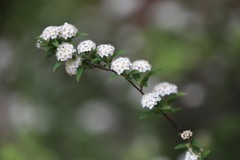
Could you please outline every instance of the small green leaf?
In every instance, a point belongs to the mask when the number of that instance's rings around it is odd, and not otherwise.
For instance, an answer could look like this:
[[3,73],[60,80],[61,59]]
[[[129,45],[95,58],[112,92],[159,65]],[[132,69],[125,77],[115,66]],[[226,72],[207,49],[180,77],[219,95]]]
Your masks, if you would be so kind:
[[164,106],[160,109],[165,110],[171,110],[171,106]]
[[89,34],[87,33],[81,32],[76,35],[78,36],[87,36]]
[[112,56],[112,58],[113,58],[120,55],[125,54],[127,52],[124,50],[119,50],[115,52]]
[[139,74],[140,72],[136,70],[133,70],[128,73],[130,75]]
[[134,80],[138,82],[139,84],[139,82],[141,79],[141,78],[140,74],[133,74],[132,77],[133,75]]
[[147,82],[149,78],[150,77],[160,72],[162,70],[160,69],[157,69],[149,71],[146,75],[145,73],[144,77],[141,79],[140,86],[143,87],[141,86],[147,87]]
[[171,94],[168,96],[166,96],[166,101],[167,99],[168,104],[171,104],[175,102],[178,97],[184,96],[187,95],[183,92],[179,92],[176,94]]
[[85,67],[81,66],[77,69],[76,80],[79,81],[83,72],[84,68]]
[[203,160],[208,157],[211,152],[210,150],[205,150],[207,151],[203,151],[201,155],[201,159]]
[[53,72],[56,72],[54,71],[64,63],[60,61],[57,61],[53,67]]
[[151,115],[155,113],[156,110],[152,110],[154,109],[147,111],[141,113],[139,117],[139,119],[144,119]]
[[175,149],[185,149],[189,147],[189,144],[187,143],[180,143],[182,144],[178,144],[178,145],[173,148]]
[[53,42],[52,41],[52,45],[58,48],[59,46],[59,44],[57,40]]
[[193,139],[192,146],[200,149],[201,147],[201,145],[198,141],[194,140]]
[[187,94],[183,92],[178,92],[177,95],[177,97],[186,96]]
[[118,74],[114,73],[110,76],[109,81],[111,81],[117,77],[118,76],[120,76]]
[[101,61],[102,60],[101,57],[97,57],[93,59],[92,62],[93,63],[97,63]]
[[55,54],[55,51],[53,50],[48,50],[46,53],[45,60],[46,60],[51,57],[51,56]]
[[178,107],[176,108],[177,107],[172,107],[171,110],[172,113],[175,113],[182,110],[183,109]]

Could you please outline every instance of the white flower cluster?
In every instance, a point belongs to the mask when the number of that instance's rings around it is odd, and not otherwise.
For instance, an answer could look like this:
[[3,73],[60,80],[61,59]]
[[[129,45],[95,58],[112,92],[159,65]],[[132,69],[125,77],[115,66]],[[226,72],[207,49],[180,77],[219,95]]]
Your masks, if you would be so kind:
[[46,28],[45,28],[40,36],[42,38],[47,41],[51,39],[53,39],[57,38],[58,34],[59,36],[59,31],[60,27],[56,26],[50,26]]
[[58,26],[50,26],[44,29],[42,33],[39,37],[43,38],[44,40],[49,41],[51,39],[56,39],[57,37],[61,37],[65,39],[71,38],[76,36],[78,32],[77,28],[74,26],[65,22],[64,25]]
[[161,101],[161,98],[155,93],[148,93],[142,96],[142,98],[141,103],[143,108],[146,107],[150,109],[152,109],[156,104],[157,106],[157,102]]
[[[144,103],[146,98],[145,95],[143,95],[142,100],[142,107],[147,107],[151,109],[156,105],[158,104],[155,102],[159,102],[161,100],[161,96],[162,97],[175,93],[179,92],[177,90],[177,86],[173,84],[166,82],[162,82],[164,83],[160,83],[156,85],[151,93],[147,93],[150,95],[152,95],[152,99],[154,99],[156,97],[160,98],[160,100],[158,101],[152,101],[156,103],[150,104]],[[154,105],[154,106],[151,105],[155,104]]]
[[76,50],[72,44],[68,43],[62,43],[57,49],[56,56],[58,61],[65,61],[72,58],[74,52],[76,52]]
[[112,61],[111,65],[111,69],[117,73],[119,75],[120,75],[126,70],[130,70],[132,65],[129,59],[129,58],[124,57],[120,57]]
[[61,37],[65,39],[71,38],[76,36],[78,32],[78,30],[74,25],[70,24],[69,24],[65,22],[64,25],[63,24],[60,28],[59,37]]
[[115,50],[115,47],[109,44],[101,44],[103,45],[99,45],[97,48],[97,54],[101,57],[103,58],[105,55],[105,57],[110,56],[112,56]]
[[186,153],[185,158],[184,160],[199,160],[199,156],[195,154],[192,150],[193,149],[189,149]]
[[174,94],[175,92],[175,95],[178,91],[178,89],[176,85],[166,82],[163,82],[158,84],[154,87],[153,91],[157,93],[158,95],[162,97],[166,95]]
[[185,130],[187,131],[183,131],[181,134],[181,138],[184,140],[189,139],[193,136],[193,132],[189,131],[191,130]]
[[76,75],[77,71],[77,68],[82,64],[81,57],[77,56],[75,56],[76,58],[75,59],[71,59],[66,61],[65,66],[66,72],[70,75]]
[[138,61],[134,61],[132,64],[132,70],[136,70],[140,72],[144,73],[151,70],[151,65],[149,64],[150,63],[144,60],[137,60]]
[[88,52],[95,49],[96,47],[96,46],[95,42],[94,42],[90,40],[87,40],[80,42],[78,46],[77,47],[79,55],[81,53]]

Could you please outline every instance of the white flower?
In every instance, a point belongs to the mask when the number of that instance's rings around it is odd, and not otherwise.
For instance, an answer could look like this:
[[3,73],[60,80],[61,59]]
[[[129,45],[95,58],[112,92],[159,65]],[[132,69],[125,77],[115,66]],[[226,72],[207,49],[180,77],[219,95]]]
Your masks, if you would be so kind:
[[132,70],[136,70],[143,73],[147,71],[150,71],[151,69],[151,65],[149,64],[150,63],[144,60],[136,60],[138,61],[134,61],[132,64]]
[[39,50],[41,48],[41,44],[38,42],[37,41],[36,46]]
[[177,93],[178,91],[178,89],[176,85],[166,82],[163,82],[158,84],[154,87],[153,91],[155,92],[160,96],[171,95],[169,94]]
[[101,57],[103,58],[105,55],[106,57],[110,55],[111,56],[112,56],[115,50],[115,47],[109,44],[101,44],[103,45],[99,45],[97,48],[97,54]]
[[118,75],[120,75],[126,70],[130,70],[132,64],[131,63],[129,59],[129,58],[124,57],[120,57],[112,61],[111,68],[113,71],[117,72]]
[[147,108],[152,109],[156,104],[157,106],[157,102],[161,101],[161,98],[155,93],[148,93],[144,95],[143,95],[141,100],[141,104],[143,108],[145,107],[149,107]]
[[191,138],[193,134],[190,130],[185,130],[187,131],[183,131],[181,134],[181,138],[184,140]]
[[47,41],[51,39],[53,39],[57,38],[58,34],[59,36],[59,31],[60,27],[56,26],[50,26],[46,28],[45,28],[40,36],[42,38]]
[[42,41],[41,40],[37,40],[36,45],[37,48],[40,49],[42,44]]
[[68,43],[62,43],[57,49],[56,56],[58,61],[65,61],[72,58],[73,53],[77,51],[76,50],[72,44]]
[[90,40],[87,40],[80,42],[78,46],[77,45],[78,52],[79,54],[85,52],[87,52],[95,49],[96,47],[96,46],[95,42],[94,42]]
[[82,64],[81,57],[77,56],[76,55],[76,59],[71,59],[66,61],[65,66],[66,72],[70,75],[76,75],[78,66],[80,66]]
[[185,159],[183,160],[199,160],[199,156],[195,154],[192,150],[193,149],[189,149],[186,153]]
[[60,31],[59,35],[60,34],[59,36],[65,39],[71,38],[76,36],[78,32],[78,29],[74,26],[65,22],[64,25],[60,26]]

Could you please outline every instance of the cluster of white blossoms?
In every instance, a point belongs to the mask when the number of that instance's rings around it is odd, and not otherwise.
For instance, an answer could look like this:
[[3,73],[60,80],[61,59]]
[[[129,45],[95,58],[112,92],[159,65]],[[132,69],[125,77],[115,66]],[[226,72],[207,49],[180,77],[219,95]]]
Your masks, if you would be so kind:
[[149,64],[150,63],[144,60],[136,60],[138,61],[134,61],[132,64],[132,70],[136,70],[142,73],[144,73],[151,70],[151,65]]
[[[65,61],[65,71],[71,76],[76,75],[77,82],[80,79],[82,71],[85,69],[99,68],[100,69],[114,72],[118,75],[121,75],[135,87],[139,91],[143,94],[141,100],[141,104],[143,108],[147,108],[152,109],[160,102],[159,109],[165,109],[160,107],[163,105],[168,105],[168,99],[163,96],[168,96],[172,94],[178,94],[178,87],[174,84],[167,82],[163,82],[158,84],[153,88],[152,92],[144,94],[142,89],[146,86],[148,78],[155,72],[147,72],[151,70],[151,65],[148,61],[142,60],[137,60],[132,63],[129,58],[125,57],[120,57],[113,60],[114,57],[120,54],[120,52],[115,52],[115,47],[110,44],[101,44],[97,46],[95,42],[91,40],[85,40],[79,43],[76,50],[72,43],[70,43],[72,38],[76,37],[78,34],[78,29],[73,25],[69,24],[65,22],[62,26],[50,26],[44,29],[42,33],[38,38],[36,43],[36,47],[44,49],[50,53],[49,55],[47,52],[47,56],[55,54],[58,62],[54,65],[53,69],[54,71]],[[200,150],[199,154],[194,153],[191,147],[188,146],[188,150],[186,153],[184,160],[198,160],[201,158],[202,150],[198,147]],[[184,130],[180,135],[183,140],[188,140],[193,136],[193,132],[189,130]],[[164,116],[177,128],[176,124],[166,115]]]
[[162,97],[168,95],[172,94],[176,94],[178,91],[178,89],[176,85],[166,82],[163,82],[158,84],[154,87],[153,92],[155,92],[160,96]]
[[46,28],[45,28],[40,36],[42,38],[47,41],[51,39],[54,39],[58,37],[59,33],[59,28],[61,27],[57,26],[50,26]]
[[183,131],[181,134],[181,138],[184,140],[189,139],[193,136],[193,132],[189,131],[191,130],[185,130],[187,131]]
[[183,160],[199,160],[200,157],[193,152],[192,149],[190,149],[186,152],[185,159]]
[[109,44],[102,44],[101,46],[100,44],[97,48],[97,53],[102,59],[105,55],[105,57],[112,56],[114,54],[115,48],[115,47]]
[[[151,109],[157,104],[157,102],[161,101],[161,98],[167,95],[174,94],[178,92],[177,86],[173,84],[167,82],[163,82],[156,85],[151,93],[149,93],[143,96],[141,101],[142,107],[147,107]],[[142,60],[137,60],[132,63],[128,58],[124,57],[120,57],[115,59],[111,62],[110,69],[119,75],[125,72],[123,71],[128,71],[135,70],[141,72],[139,73],[144,73],[151,70],[151,66],[148,61]],[[81,59],[77,58],[73,60],[72,58],[76,50],[73,45],[69,43],[64,42],[59,45],[56,52],[56,56],[58,61],[67,61],[65,65],[66,72],[71,75],[75,75],[77,71],[78,66],[81,65]],[[76,27],[68,23],[64,23],[64,25],[60,26],[50,26],[44,29],[44,30],[40,36],[46,41],[60,37],[66,40],[74,37],[77,35],[78,31]],[[78,54],[84,53],[92,51],[96,49],[96,54],[102,58],[106,57],[108,58],[114,55],[115,49],[114,45],[108,44],[101,44],[96,47],[96,43],[91,40],[86,40],[78,43],[77,50]],[[37,42],[37,47],[41,49],[41,41]]]
[[129,58],[124,57],[120,57],[112,61],[111,65],[111,69],[117,73],[119,75],[120,75],[126,70],[130,70],[132,65],[129,59]]
[[[178,92],[177,86],[173,84],[167,82],[163,82],[158,84],[153,88],[153,91],[148,95],[152,95],[153,96],[152,99],[154,99],[156,95],[161,98],[162,97],[166,96],[167,95],[173,94],[177,94]],[[143,105],[143,103],[142,104],[142,107],[149,107],[147,108],[151,109],[154,107],[151,105]],[[145,97],[143,95],[142,99],[142,103],[143,101],[145,101]],[[157,105],[157,104],[158,103],[154,104]],[[154,94],[151,94],[152,93]]]
[[152,109],[156,104],[157,106],[157,102],[161,101],[161,98],[155,93],[148,93],[144,95],[143,96],[141,102],[143,108],[146,107],[150,109]]
[[42,33],[39,37],[43,38],[44,40],[49,41],[51,39],[56,39],[57,37],[61,37],[65,39],[71,38],[76,36],[78,32],[77,28],[74,26],[65,22],[64,25],[58,26],[50,26],[44,29]]
[[87,40],[80,42],[78,46],[77,47],[78,53],[80,54],[81,53],[88,52],[92,50],[96,49],[96,43],[91,40]]
[[82,64],[81,57],[77,56],[75,56],[75,59],[71,59],[66,61],[65,66],[66,72],[70,75],[76,75],[77,71],[77,68]]
[[75,54],[76,50],[72,44],[68,43],[62,43],[57,49],[56,56],[58,61],[65,61],[72,58],[73,54],[74,52]]
[[65,22],[64,25],[63,24],[60,28],[59,37],[61,37],[65,39],[71,38],[76,36],[78,32],[78,30],[74,25],[70,24],[69,24]]

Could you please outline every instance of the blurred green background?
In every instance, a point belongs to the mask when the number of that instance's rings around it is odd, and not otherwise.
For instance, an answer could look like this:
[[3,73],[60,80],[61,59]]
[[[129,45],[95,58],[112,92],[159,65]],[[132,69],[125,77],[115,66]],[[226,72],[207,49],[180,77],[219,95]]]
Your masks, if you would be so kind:
[[143,120],[138,120],[139,114],[143,111],[139,102],[141,95],[120,78],[109,82],[109,74],[98,70],[85,72],[78,84],[74,77],[67,76],[63,67],[56,72],[52,73],[52,68],[55,58],[44,62],[44,52],[35,48],[35,37],[39,35],[46,26],[53,25],[60,25],[66,22],[73,24],[82,32],[90,33],[88,37],[77,38],[76,43],[85,39],[93,39],[97,44],[104,43],[111,43],[118,49],[126,50],[131,60],[145,59],[151,62],[154,68],[163,68],[161,74],[151,79],[149,90],[157,83],[161,81],[167,81],[177,84],[180,90],[186,92],[187,96],[179,99],[175,105],[183,107],[183,111],[176,114],[174,118],[178,123],[186,129],[192,129],[195,135],[205,148],[212,150],[209,160],[238,160],[240,156],[240,124],[239,103],[240,87],[240,4],[238,0],[217,0],[213,1],[205,0],[198,1],[182,0],[61,0],[43,0],[39,1],[21,0],[0,0],[0,160],[183,160],[184,152],[172,149],[181,140],[172,126],[163,118],[154,116]]

